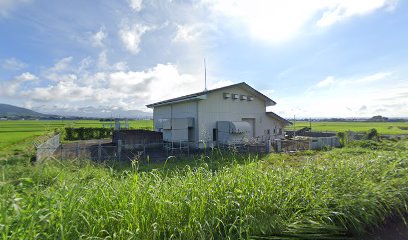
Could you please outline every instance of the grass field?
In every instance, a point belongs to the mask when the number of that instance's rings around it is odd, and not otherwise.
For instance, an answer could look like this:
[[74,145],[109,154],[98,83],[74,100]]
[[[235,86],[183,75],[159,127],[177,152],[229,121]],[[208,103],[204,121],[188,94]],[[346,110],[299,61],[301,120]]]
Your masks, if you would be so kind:
[[400,216],[407,213],[408,195],[408,141],[393,142],[381,142],[375,151],[357,145],[325,152],[309,151],[293,155],[283,154],[271,154],[261,158],[254,156],[217,152],[191,160],[179,160],[172,158],[165,163],[151,165],[135,163],[129,166],[97,165],[88,161],[48,161],[33,166],[27,161],[17,157],[1,162],[0,197],[0,236],[4,239],[99,239],[103,238],[122,239],[241,239],[253,238],[278,239],[344,239],[363,235],[384,222],[389,216]]
[[[347,131],[364,132],[374,128],[381,134],[408,134],[408,122],[311,122],[312,131],[319,131],[342,132]],[[300,121],[295,122],[295,128],[298,129],[310,126],[310,122]],[[288,130],[293,130],[294,126],[292,125],[285,128]]]
[[[108,127],[108,123],[95,120],[78,120],[80,121],[64,120],[61,121],[57,120],[42,121],[30,120],[17,120],[13,121],[0,121],[0,152],[13,152],[22,150],[25,145],[31,144],[34,139],[39,136],[43,135],[56,129],[68,126],[79,127],[102,127],[102,124],[106,124]],[[138,120],[136,121],[129,121],[129,126],[133,128],[146,128],[152,127],[152,120]]]
[[[8,153],[0,162],[0,235],[2,239],[73,239],[96,238],[133,239],[235,239],[244,238],[293,239],[343,239],[365,235],[391,217],[398,218],[408,215],[408,140],[375,142],[371,141],[355,142],[344,148],[327,151],[309,151],[293,154],[270,154],[262,157],[215,151],[205,156],[196,156],[194,160],[170,158],[164,163],[134,162],[130,164],[96,164],[89,161],[47,161],[33,165],[29,161],[30,154],[29,144],[33,138],[60,127],[68,126],[83,127],[98,127],[103,123],[96,121],[2,121],[0,127],[0,153]],[[343,127],[358,129],[371,129],[373,125],[334,125],[321,123],[323,128],[331,127],[339,131]],[[131,128],[151,127],[152,121],[130,122]],[[376,127],[391,130],[383,122]],[[9,154],[11,149],[16,155]]]

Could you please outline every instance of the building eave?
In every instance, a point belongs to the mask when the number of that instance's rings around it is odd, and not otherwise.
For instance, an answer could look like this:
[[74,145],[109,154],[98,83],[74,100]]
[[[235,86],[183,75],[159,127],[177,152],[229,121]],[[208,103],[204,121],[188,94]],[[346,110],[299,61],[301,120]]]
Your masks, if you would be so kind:
[[197,101],[202,100],[207,98],[207,94],[201,94],[203,95],[194,96],[190,96],[177,99],[172,99],[159,102],[147,105],[145,107],[152,108],[165,105],[177,103],[192,101]]
[[208,93],[209,93],[226,89],[237,86],[245,88],[247,90],[258,97],[263,99],[265,101],[265,105],[267,106],[271,106],[276,105],[276,102],[250,86],[244,82],[240,82],[242,83],[239,83],[214,89],[196,93],[191,94],[175,98],[162,101],[146,105],[146,107],[151,108],[170,104],[183,102],[190,101],[206,99]]
[[278,120],[282,122],[286,125],[292,125],[293,123],[276,114],[272,112],[266,112],[267,115]]

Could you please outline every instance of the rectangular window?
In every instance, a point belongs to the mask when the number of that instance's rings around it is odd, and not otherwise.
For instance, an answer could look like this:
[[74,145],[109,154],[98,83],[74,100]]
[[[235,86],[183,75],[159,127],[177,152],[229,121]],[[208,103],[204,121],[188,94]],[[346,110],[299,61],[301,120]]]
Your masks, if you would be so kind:
[[217,130],[215,127],[213,130],[213,141],[217,141]]

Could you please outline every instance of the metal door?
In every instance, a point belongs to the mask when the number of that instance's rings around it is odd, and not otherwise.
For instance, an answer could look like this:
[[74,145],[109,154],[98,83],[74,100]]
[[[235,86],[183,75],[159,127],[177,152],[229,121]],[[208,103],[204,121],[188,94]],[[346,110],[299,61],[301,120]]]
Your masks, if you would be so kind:
[[248,122],[250,125],[251,126],[250,131],[248,135],[248,137],[255,137],[255,118],[242,118],[242,121]]

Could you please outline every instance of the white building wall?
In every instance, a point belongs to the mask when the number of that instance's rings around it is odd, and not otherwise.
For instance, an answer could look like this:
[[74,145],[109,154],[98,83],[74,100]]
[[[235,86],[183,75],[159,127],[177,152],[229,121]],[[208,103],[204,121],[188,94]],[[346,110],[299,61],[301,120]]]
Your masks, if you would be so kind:
[[[200,141],[211,142],[213,139],[213,130],[216,126],[216,121],[242,121],[243,118],[254,118],[255,137],[265,138],[268,137],[266,130],[270,129],[270,138],[273,134],[273,129],[283,128],[283,123],[280,123],[276,120],[266,114],[266,106],[264,101],[258,98],[250,92],[238,87],[235,87],[209,93],[206,100],[200,101],[198,103],[198,122]],[[225,100],[223,94],[224,92],[241,95],[250,96],[254,96],[253,101],[234,99],[231,97]],[[276,136],[271,138],[276,138]]]
[[193,128],[189,130],[189,137],[192,141],[196,141],[198,137],[198,132],[197,125],[198,127],[197,118],[197,101],[190,101],[188,102],[184,102],[171,104],[162,106],[154,107],[153,113],[154,125],[154,130],[159,131],[163,128],[161,122],[160,124],[160,119],[186,118],[193,118]]

